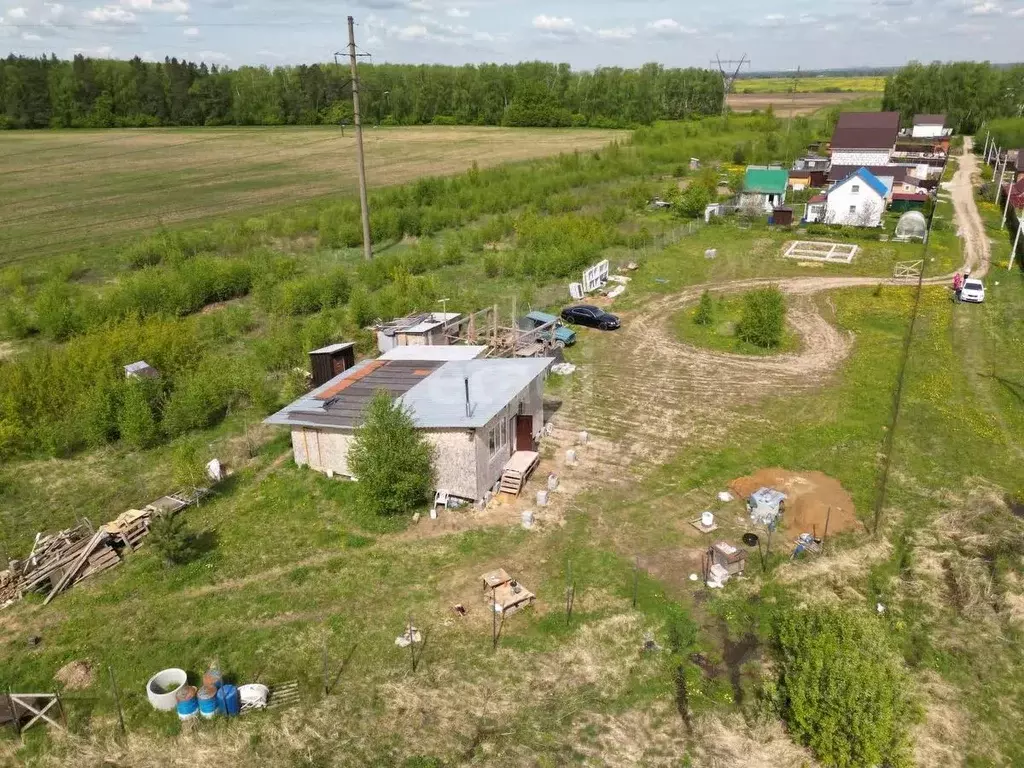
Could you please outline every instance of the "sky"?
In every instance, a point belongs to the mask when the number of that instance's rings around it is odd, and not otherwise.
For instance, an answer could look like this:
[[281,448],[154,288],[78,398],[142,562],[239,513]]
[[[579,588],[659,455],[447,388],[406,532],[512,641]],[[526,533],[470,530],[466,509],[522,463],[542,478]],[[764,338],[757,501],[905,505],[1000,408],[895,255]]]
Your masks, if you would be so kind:
[[335,3],[295,0],[0,0],[0,52],[30,55],[52,53],[65,58],[78,53],[94,56],[156,60],[171,56],[237,67],[246,64],[294,64],[330,61],[347,44],[346,15],[355,16],[357,44],[377,62],[457,64],[533,60],[568,62],[575,70],[607,66],[635,67],[652,60],[667,66],[707,66],[717,55],[726,60],[749,56],[752,71],[901,65],[911,60],[987,60],[1004,62],[1024,59],[1014,45],[1024,37],[1024,0],[865,0],[840,4],[809,0],[734,0],[730,2],[645,0],[341,0]]

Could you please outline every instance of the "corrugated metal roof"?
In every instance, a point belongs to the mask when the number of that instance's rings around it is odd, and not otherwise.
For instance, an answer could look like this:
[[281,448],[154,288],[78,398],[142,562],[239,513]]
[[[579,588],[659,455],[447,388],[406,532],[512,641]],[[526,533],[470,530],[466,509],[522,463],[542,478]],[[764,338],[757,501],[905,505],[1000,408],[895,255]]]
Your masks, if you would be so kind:
[[747,193],[762,194],[780,194],[785,192],[788,185],[789,172],[784,169],[774,169],[755,167],[748,167],[745,174],[743,191]]
[[946,119],[946,115],[942,114],[921,114],[913,116],[913,126],[931,126],[936,125],[945,126]]
[[[555,362],[554,358],[528,358],[524,359],[492,359],[448,362],[402,397],[402,402],[411,409],[417,426],[427,428],[472,428],[486,425],[495,415]],[[464,381],[469,378],[469,396],[470,406],[467,413]]]
[[[447,361],[429,360],[379,360],[364,361],[292,403],[266,420],[266,424],[352,430],[362,422],[366,406],[378,390],[385,389],[410,409],[416,426],[420,428],[473,428],[486,425],[494,416],[554,363],[554,358],[532,358],[528,359],[482,359]],[[469,378],[470,406],[467,412],[465,393],[465,378]]]
[[378,359],[385,360],[423,360],[446,361],[476,359],[484,355],[487,350],[487,346],[453,345],[414,345],[410,346],[398,346],[381,355]]
[[332,344],[312,351],[308,354],[332,354],[355,346],[355,342],[346,342],[342,343]]

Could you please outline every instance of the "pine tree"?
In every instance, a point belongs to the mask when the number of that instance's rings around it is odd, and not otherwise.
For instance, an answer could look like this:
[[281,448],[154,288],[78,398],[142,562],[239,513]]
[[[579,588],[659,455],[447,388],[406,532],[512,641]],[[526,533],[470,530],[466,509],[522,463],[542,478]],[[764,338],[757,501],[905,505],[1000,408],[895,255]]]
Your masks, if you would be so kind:
[[694,322],[699,325],[704,326],[711,325],[714,321],[714,302],[708,290],[705,290],[702,295],[697,309],[694,316]]
[[386,392],[382,391],[376,394],[367,409],[365,422],[357,432],[354,443],[349,453],[349,464],[358,481],[357,495],[362,505],[371,513],[384,516],[392,516],[407,513],[430,498],[434,489],[433,451],[431,447],[416,430],[409,412]]

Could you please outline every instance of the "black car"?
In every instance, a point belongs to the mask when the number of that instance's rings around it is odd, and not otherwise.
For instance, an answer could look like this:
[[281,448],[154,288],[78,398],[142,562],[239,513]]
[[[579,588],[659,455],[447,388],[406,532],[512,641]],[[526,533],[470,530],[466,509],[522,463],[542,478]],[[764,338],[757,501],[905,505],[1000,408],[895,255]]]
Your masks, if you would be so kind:
[[604,311],[598,307],[590,305],[576,305],[565,308],[561,313],[562,320],[568,323],[606,330],[613,330],[620,328],[620,321],[618,317]]

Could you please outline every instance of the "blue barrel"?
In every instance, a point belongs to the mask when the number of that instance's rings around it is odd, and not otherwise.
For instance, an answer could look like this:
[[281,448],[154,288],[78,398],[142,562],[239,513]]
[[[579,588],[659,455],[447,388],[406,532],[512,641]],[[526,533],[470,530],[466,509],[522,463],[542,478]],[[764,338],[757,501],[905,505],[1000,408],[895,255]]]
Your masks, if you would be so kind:
[[223,683],[223,677],[221,672],[217,666],[212,665],[203,676],[203,685],[216,688],[220,688]]
[[193,718],[198,714],[199,708],[197,697],[197,689],[193,686],[186,685],[179,689],[176,695],[177,702],[176,707],[178,715],[181,720],[187,720]]
[[203,686],[199,691],[197,695],[199,712],[201,716],[208,719],[216,716],[219,708],[217,697],[217,689],[211,686]]
[[241,703],[240,694],[237,688],[233,685],[225,684],[217,691],[217,697],[220,709],[225,715],[230,717],[239,715],[241,710]]

